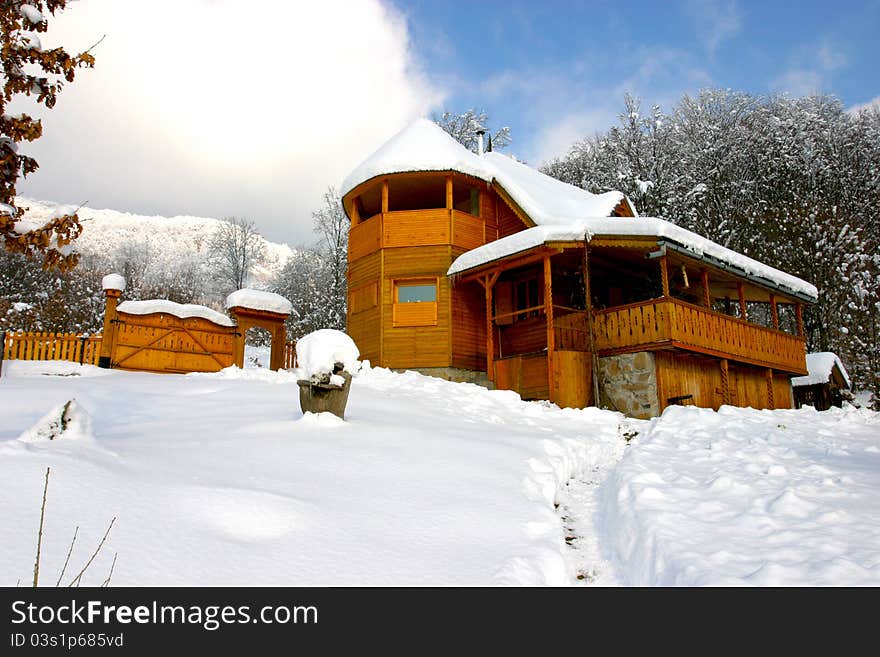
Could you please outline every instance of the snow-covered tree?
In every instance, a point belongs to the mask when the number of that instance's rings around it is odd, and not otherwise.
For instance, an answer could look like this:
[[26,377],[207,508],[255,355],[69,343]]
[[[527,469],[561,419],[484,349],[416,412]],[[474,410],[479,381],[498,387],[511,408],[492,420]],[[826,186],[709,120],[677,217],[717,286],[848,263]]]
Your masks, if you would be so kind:
[[347,281],[346,275],[349,221],[343,209],[340,196],[334,188],[330,186],[323,196],[323,206],[312,213],[314,230],[319,239],[315,246],[298,248],[274,282],[273,290],[292,301],[293,309],[288,324],[288,332],[293,339],[322,328],[344,330],[346,321]]
[[212,269],[214,279],[222,292],[228,293],[246,287],[252,269],[264,255],[264,241],[253,222],[244,218],[230,217],[222,222],[212,237],[208,247],[209,263]]
[[490,142],[492,150],[501,150],[511,143],[510,127],[502,127],[493,133],[488,129],[489,118],[486,112],[482,110],[469,109],[462,113],[446,111],[439,115],[433,114],[431,119],[465,147],[474,152],[478,152],[478,131],[483,130],[487,136],[485,144],[488,149]]
[[34,96],[37,103],[53,108],[65,82],[73,82],[77,68],[94,66],[94,58],[88,51],[75,55],[68,54],[63,48],[43,49],[38,35],[48,29],[47,12],[53,15],[67,6],[69,0],[4,0],[0,5],[0,63],[3,69],[3,91],[0,97],[0,239],[7,251],[29,255],[42,254],[43,266],[69,270],[76,264],[77,256],[66,247],[80,233],[81,227],[76,214],[62,214],[43,224],[36,225],[20,220],[25,209],[15,206],[16,186],[19,179],[36,171],[39,165],[34,158],[19,153],[19,143],[36,141],[42,134],[42,122],[25,114],[10,115],[6,113],[7,105],[17,96]]

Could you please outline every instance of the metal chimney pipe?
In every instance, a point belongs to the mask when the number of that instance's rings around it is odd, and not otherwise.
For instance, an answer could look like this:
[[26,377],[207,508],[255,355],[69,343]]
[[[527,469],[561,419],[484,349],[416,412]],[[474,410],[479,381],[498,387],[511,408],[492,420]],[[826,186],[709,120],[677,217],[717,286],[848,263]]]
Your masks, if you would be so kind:
[[484,151],[484,139],[485,129],[479,127],[476,132],[478,139],[478,155],[483,155]]

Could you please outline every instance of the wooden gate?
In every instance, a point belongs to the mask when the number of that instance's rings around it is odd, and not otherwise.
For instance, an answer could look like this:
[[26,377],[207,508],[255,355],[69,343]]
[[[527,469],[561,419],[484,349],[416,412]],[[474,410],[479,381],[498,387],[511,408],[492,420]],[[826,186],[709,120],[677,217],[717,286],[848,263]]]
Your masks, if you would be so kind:
[[138,315],[119,312],[115,324],[114,339],[111,348],[111,367],[120,369],[166,373],[205,372],[215,372],[234,364],[234,342],[236,335],[236,327],[223,326],[206,319],[198,317],[181,318],[165,313]]

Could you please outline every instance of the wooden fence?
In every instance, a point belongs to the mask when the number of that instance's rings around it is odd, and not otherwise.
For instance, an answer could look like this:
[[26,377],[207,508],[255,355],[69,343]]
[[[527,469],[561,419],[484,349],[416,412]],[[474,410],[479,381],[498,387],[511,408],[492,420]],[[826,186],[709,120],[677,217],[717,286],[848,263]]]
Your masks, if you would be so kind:
[[[61,360],[86,364],[97,365],[100,356],[102,335],[80,335],[73,333],[23,332],[0,333],[5,338],[2,347],[2,360]],[[291,369],[297,367],[296,358],[295,341],[287,341],[284,347],[284,369]]]
[[10,333],[5,333],[5,338],[3,346],[3,360],[60,360],[88,364],[97,365],[100,354],[102,337],[98,335],[89,336],[72,333],[24,332]]
[[291,369],[297,367],[296,360],[296,349],[295,351],[296,341],[288,341],[285,343],[284,356],[284,363],[283,365],[284,369]]

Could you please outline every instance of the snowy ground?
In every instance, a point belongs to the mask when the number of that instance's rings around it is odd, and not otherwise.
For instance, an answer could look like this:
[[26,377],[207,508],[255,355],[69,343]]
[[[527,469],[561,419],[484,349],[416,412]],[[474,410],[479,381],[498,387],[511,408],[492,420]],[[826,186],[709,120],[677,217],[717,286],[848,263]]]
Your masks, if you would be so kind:
[[[565,584],[575,581],[554,500],[558,490],[574,473],[617,460],[617,415],[600,410],[563,411],[546,404],[524,403],[512,392],[490,392],[475,386],[373,368],[355,378],[345,424],[331,416],[301,416],[294,375],[257,368],[187,376],[107,371],[68,363],[6,362],[0,384],[0,513],[5,531],[0,534],[0,583],[28,582],[32,571],[44,470],[52,465],[41,569],[51,584],[61,569],[75,525],[81,527],[71,563],[84,563],[113,516],[118,517],[110,538],[84,583],[98,584],[106,577],[114,551],[119,555],[112,581],[114,585],[503,584]],[[29,432],[48,412],[75,397],[78,409],[63,436],[51,441]]]
[[691,407],[672,407],[650,423],[600,489],[600,525],[613,562],[619,565],[623,584],[649,585],[880,585],[880,414],[851,407],[818,413],[810,407],[796,411],[761,411],[723,407],[719,412]]
[[[501,584],[603,585],[704,584],[880,584],[880,414],[854,410],[759,411],[725,408],[720,413],[677,406],[652,422],[624,421],[618,414],[590,409],[579,411],[520,401],[516,395],[376,368],[355,377],[346,421],[300,414],[294,375],[257,368],[187,376],[113,372],[69,363],[6,362],[0,384],[0,521],[0,584],[30,581],[45,467],[52,465],[43,548],[43,582],[55,584],[76,525],[81,529],[70,563],[83,564],[113,517],[117,517],[110,538],[83,583],[98,584],[105,578],[114,553],[118,553],[113,585]],[[49,442],[46,414],[74,398],[66,432]]]

